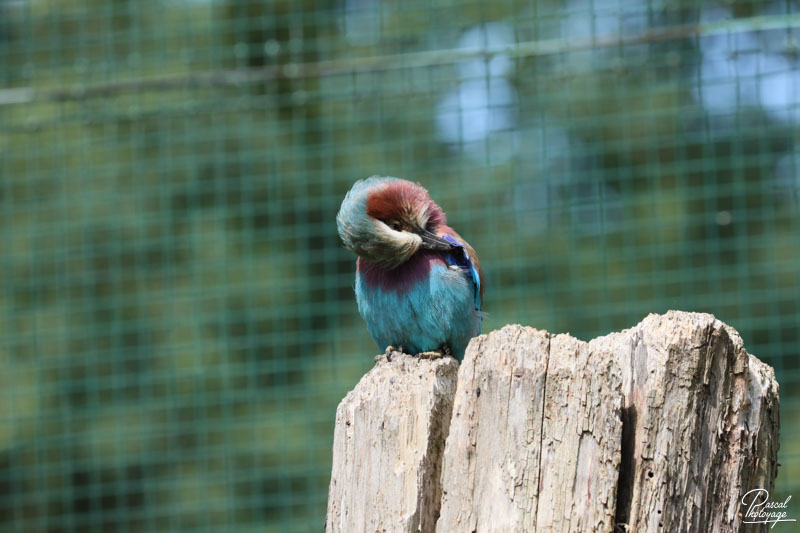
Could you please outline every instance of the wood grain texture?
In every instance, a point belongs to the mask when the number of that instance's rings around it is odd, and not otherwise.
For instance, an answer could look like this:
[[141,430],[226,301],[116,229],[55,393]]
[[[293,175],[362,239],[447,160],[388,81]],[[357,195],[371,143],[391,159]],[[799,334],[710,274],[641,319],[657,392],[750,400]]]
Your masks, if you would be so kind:
[[625,419],[627,444],[621,476],[621,486],[617,520],[631,531],[653,532],[668,531],[726,532],[733,531],[767,531],[767,526],[746,526],[742,520],[741,496],[754,487],[772,490],[777,471],[778,427],[778,386],[771,368],[746,352],[737,331],[708,314],[671,311],[664,315],[650,315],[633,329],[592,341],[622,361],[624,387],[626,395]]
[[433,531],[439,513],[441,493],[440,480],[441,460],[450,420],[456,384],[458,364],[454,359],[423,360],[404,354],[394,353],[389,362],[382,356],[375,366],[342,401],[337,409],[334,436],[332,477],[329,489],[326,532],[404,532]]
[[442,512],[436,531],[592,531],[599,527],[606,531],[612,530],[621,432],[621,413],[623,398],[621,370],[610,357],[596,362],[587,344],[566,335],[551,336],[546,332],[514,325],[475,339],[469,348],[461,368],[452,421],[444,458]]
[[645,531],[717,532],[722,531],[766,531],[768,526],[743,524],[741,498],[750,488],[772,489],[776,475],[779,419],[777,383],[771,368],[746,352],[737,331],[707,314],[672,311],[664,315],[651,315],[633,328],[586,342],[512,325],[473,340],[459,374],[453,417],[444,457],[442,510],[436,531]]
[[460,369],[452,358],[429,361],[398,355],[390,362],[379,363],[341,403],[337,412],[327,531],[514,532],[542,531],[579,532],[701,532],[768,531],[769,525],[744,524],[741,497],[752,488],[772,490],[777,471],[779,416],[778,386],[771,368],[746,352],[738,332],[708,314],[671,311],[663,315],[651,315],[632,328],[587,342],[514,324],[472,340]]

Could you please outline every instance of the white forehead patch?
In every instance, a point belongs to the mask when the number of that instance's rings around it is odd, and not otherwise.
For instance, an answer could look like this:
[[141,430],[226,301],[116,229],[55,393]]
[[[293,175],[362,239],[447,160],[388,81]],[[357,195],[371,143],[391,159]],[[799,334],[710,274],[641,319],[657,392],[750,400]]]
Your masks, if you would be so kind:
[[420,209],[419,206],[406,205],[403,213],[406,221],[416,227],[425,228],[428,221],[428,215],[427,208]]

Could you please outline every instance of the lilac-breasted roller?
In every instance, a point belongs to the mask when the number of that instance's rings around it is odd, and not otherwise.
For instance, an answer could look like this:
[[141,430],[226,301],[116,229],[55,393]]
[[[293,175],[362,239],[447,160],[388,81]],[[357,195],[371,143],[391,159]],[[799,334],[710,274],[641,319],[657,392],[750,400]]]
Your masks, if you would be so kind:
[[338,232],[345,246],[357,255],[355,290],[358,307],[371,335],[381,350],[395,349],[427,357],[450,353],[460,360],[471,338],[480,333],[483,278],[477,255],[471,246],[446,224],[445,214],[421,185],[395,178],[374,176],[356,182],[344,198],[337,217]]

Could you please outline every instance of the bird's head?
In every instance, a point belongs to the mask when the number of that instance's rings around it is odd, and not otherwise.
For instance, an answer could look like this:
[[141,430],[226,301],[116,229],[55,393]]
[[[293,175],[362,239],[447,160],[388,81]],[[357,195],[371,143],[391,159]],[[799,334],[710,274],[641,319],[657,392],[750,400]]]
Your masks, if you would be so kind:
[[356,182],[346,196],[337,215],[338,232],[345,246],[367,261],[379,264],[387,268],[394,268],[405,262],[421,249],[445,251],[454,249],[452,244],[436,235],[437,227],[446,224],[445,214],[430,197],[427,190],[418,184],[395,178],[375,176]]

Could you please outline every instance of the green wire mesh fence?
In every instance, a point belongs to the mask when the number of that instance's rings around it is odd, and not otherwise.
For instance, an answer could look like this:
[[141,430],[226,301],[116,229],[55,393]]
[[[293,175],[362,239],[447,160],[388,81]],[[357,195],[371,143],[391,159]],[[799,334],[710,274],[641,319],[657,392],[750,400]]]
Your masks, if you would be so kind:
[[783,428],[777,501],[800,490],[800,161],[795,148],[800,138],[800,5],[794,0],[755,1],[589,0],[498,1],[280,0],[0,0],[0,313],[0,532],[318,531],[323,527],[335,406],[370,366],[376,349],[358,315],[352,289],[355,260],[339,243],[333,218],[351,182],[375,173],[421,181],[480,255],[486,278],[484,331],[519,323],[587,338],[634,325],[648,313],[678,309],[710,312],[739,330],[749,351],[775,367],[781,387]]

